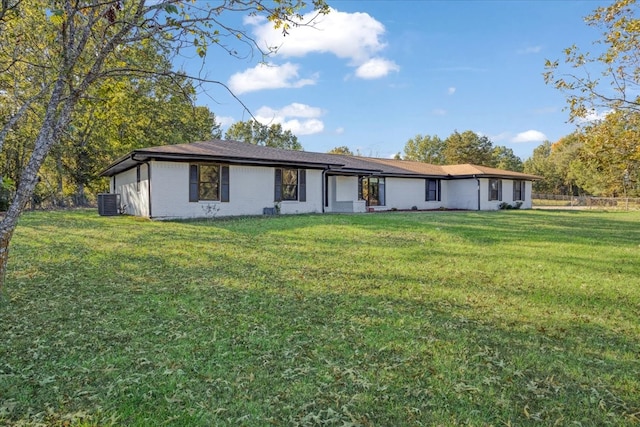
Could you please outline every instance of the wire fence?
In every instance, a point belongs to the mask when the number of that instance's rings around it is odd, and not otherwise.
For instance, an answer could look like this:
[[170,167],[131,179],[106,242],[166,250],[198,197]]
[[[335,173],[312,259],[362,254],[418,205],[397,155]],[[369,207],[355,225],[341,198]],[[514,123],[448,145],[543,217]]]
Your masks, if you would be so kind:
[[582,196],[560,195],[553,194],[533,193],[532,198],[533,207],[563,208],[584,209],[617,210],[640,210],[640,198],[622,197],[602,197]]

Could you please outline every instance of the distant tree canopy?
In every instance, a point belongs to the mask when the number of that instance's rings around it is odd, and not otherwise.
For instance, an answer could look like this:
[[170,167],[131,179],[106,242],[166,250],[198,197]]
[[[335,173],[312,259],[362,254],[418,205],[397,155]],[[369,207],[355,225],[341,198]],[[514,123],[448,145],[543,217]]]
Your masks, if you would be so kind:
[[575,156],[575,152],[581,144],[579,134],[575,133],[563,138],[554,144],[548,141],[535,148],[531,157],[524,162],[524,172],[540,176],[545,179],[533,182],[533,188],[534,192],[553,194],[578,195],[584,192],[577,183],[574,177],[571,163]]
[[354,153],[346,146],[337,146],[327,152],[330,154],[338,154],[349,155],[354,156]]
[[640,151],[638,143],[640,139],[640,113],[618,111],[607,115],[604,120],[594,123],[579,130],[553,144],[546,142],[534,150],[533,156],[525,162],[525,172],[543,176],[545,180],[534,183],[534,191],[561,194],[586,194],[609,197],[640,196]]
[[289,130],[284,131],[280,123],[275,123],[268,126],[255,120],[237,122],[230,126],[225,135],[225,139],[240,141],[263,146],[303,151],[302,145],[298,142],[298,138]]
[[405,145],[404,150],[404,159],[418,161],[433,164],[445,164],[444,151],[444,142],[438,136],[422,135],[418,134],[413,138],[409,139]]
[[444,140],[436,136],[424,135],[417,135],[405,144],[403,159],[419,161],[434,164],[461,164],[468,163],[516,171],[522,171],[522,160],[514,154],[512,149],[501,146],[493,146],[492,142],[485,136],[481,136],[471,131],[460,132],[456,131]]

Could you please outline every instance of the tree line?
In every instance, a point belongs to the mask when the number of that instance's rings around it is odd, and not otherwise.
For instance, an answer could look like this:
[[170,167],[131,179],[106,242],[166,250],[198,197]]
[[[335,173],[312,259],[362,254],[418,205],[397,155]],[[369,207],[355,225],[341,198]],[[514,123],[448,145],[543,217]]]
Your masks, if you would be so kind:
[[523,163],[525,172],[543,176],[543,180],[534,183],[534,191],[542,193],[569,195],[589,195],[607,197],[640,197],[640,114],[632,111],[616,111],[608,114],[602,119],[583,127],[554,143],[546,142],[535,149],[532,156]]
[[502,146],[494,146],[491,140],[472,131],[468,130],[461,133],[456,130],[444,140],[437,136],[425,135],[417,135],[406,143],[402,154],[398,153],[395,158],[418,161],[439,165],[452,164],[472,164],[520,172],[523,171],[523,161],[515,155],[512,149]]

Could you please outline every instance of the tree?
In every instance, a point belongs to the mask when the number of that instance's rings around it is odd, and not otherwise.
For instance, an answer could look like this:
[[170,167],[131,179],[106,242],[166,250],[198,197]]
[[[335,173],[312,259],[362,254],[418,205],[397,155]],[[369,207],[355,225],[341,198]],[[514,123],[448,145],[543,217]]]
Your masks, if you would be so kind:
[[226,140],[227,139],[250,143],[257,145],[294,150],[303,150],[303,148],[294,134],[289,130],[284,131],[280,123],[275,123],[268,126],[255,120],[244,121],[237,122],[230,126],[225,135]]
[[338,154],[354,156],[354,153],[346,146],[337,146],[327,152],[330,154]]
[[492,153],[493,160],[491,166],[501,169],[518,172],[523,172],[523,163],[521,159],[517,156],[515,154],[512,149],[502,146],[497,146],[493,148]]
[[485,136],[481,136],[471,131],[466,131],[461,134],[456,131],[444,141],[444,151],[443,149],[444,160],[446,164],[464,164],[468,163],[485,166],[493,166],[493,146],[491,141]]
[[572,163],[577,183],[594,195],[620,197],[639,194],[640,149],[640,113],[626,111],[618,111],[608,115],[601,122],[593,124],[585,128],[581,135],[581,147]]
[[530,174],[541,176],[545,179],[533,182],[533,190],[537,192],[546,193],[554,193],[556,190],[556,185],[554,184],[555,171],[554,165],[551,159],[551,147],[552,145],[550,141],[546,141],[534,149],[531,157],[528,158],[524,163],[524,172]]
[[445,162],[444,152],[445,146],[444,142],[438,136],[422,135],[419,134],[405,143],[403,159],[410,160],[419,161],[432,164],[444,164]]
[[[54,145],[58,144],[73,123],[74,113],[81,101],[87,100],[93,90],[108,81],[128,76],[155,82],[161,77],[185,76],[166,64],[138,61],[146,50],[175,55],[185,52],[205,56],[210,46],[220,46],[235,55],[235,49],[222,43],[229,38],[243,42],[255,49],[260,49],[246,33],[224,24],[221,15],[232,12],[264,16],[285,33],[300,22],[302,2],[297,0],[282,0],[275,2],[260,0],[222,2],[212,6],[207,3],[172,0],[140,0],[136,1],[98,0],[1,0],[0,5],[0,90],[2,105],[0,109],[9,113],[0,120],[0,153],[11,143],[9,135],[12,130],[28,123],[32,124],[35,136],[29,146],[28,160],[20,175],[14,197],[0,224],[0,288],[4,282],[10,242],[20,214],[32,196],[38,180],[38,173]],[[313,8],[322,13],[329,12],[324,0],[313,0]]]
[[580,171],[578,154],[583,144],[580,132],[575,132],[554,143],[547,141],[535,148],[531,157],[524,162],[524,172],[541,176],[545,179],[533,183],[534,192],[568,195],[578,195],[584,191],[577,182]]
[[565,93],[570,113],[570,120],[584,119],[602,110],[611,110],[640,112],[640,71],[638,53],[640,42],[640,22],[636,0],[617,0],[608,6],[598,8],[590,15],[585,18],[585,22],[590,26],[598,28],[602,31],[603,38],[596,43],[602,47],[599,53],[593,54],[582,51],[576,44],[564,50],[565,56],[562,67],[559,60],[546,60],[546,70],[544,74],[545,82]]
[[[103,84],[90,102],[80,102],[74,114],[76,126],[70,127],[51,154],[62,167],[57,180],[67,180],[72,188],[72,197],[76,207],[87,204],[86,189],[98,186],[102,183],[98,176],[99,172],[109,161],[137,148],[169,144],[177,144],[220,137],[219,125],[215,121],[215,117],[207,107],[197,107],[193,105],[195,101],[195,89],[190,80],[183,76],[175,76],[171,82],[162,82],[155,84],[125,77],[115,81],[108,81]],[[165,59],[160,57],[154,60],[161,61]]]

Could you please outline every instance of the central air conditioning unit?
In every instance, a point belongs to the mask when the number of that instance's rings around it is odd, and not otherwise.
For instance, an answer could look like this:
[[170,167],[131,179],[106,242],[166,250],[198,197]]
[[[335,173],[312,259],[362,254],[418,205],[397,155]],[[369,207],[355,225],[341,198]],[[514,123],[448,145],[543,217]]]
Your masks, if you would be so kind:
[[98,212],[100,216],[114,216],[119,215],[120,199],[120,194],[112,193],[99,193],[98,196]]

